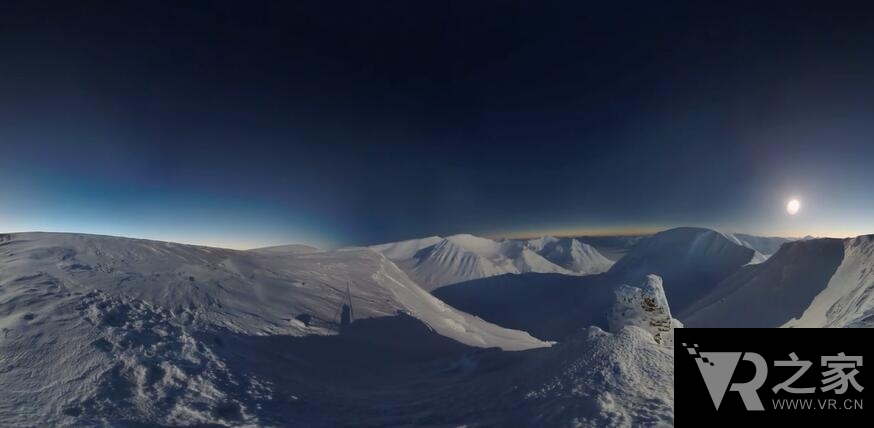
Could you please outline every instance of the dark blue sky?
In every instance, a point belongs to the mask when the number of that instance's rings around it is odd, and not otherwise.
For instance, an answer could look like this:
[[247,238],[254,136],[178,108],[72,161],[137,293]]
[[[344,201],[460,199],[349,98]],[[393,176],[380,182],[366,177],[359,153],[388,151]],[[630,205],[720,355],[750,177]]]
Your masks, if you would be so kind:
[[[874,11],[861,6],[820,10],[801,4],[634,2],[609,6],[593,2],[520,3],[500,2],[178,2],[115,3],[65,2],[53,7],[3,2],[0,10],[0,229],[82,231],[242,247],[291,242],[327,245],[364,244],[436,234],[467,232],[490,235],[631,232],[681,225],[702,225],[752,233],[794,235],[849,235],[873,232],[874,142]],[[802,212],[790,219],[783,208],[790,196],[802,199]]]

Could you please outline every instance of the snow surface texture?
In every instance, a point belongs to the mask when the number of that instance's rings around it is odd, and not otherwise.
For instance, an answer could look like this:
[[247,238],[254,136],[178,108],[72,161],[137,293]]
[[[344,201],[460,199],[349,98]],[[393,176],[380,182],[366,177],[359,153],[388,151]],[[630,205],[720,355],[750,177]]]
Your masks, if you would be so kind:
[[667,392],[663,385],[673,384],[673,365],[674,329],[683,326],[672,317],[660,278],[650,274],[639,287],[624,285],[617,287],[609,318],[608,333],[595,325],[588,328],[586,340],[590,348],[585,350],[574,349],[580,342],[580,334],[572,336],[568,348],[577,352],[570,364],[564,364],[561,374],[555,377],[541,389],[527,394],[533,398],[551,398],[557,395],[584,398],[593,397],[597,410],[594,418],[574,418],[573,425],[609,426],[618,425],[659,425],[673,422],[673,387]]
[[446,238],[432,237],[371,246],[373,250],[380,252],[393,261],[421,286],[430,291],[446,285],[506,274],[539,273],[554,273],[566,275],[583,275],[603,272],[610,268],[612,262],[605,258],[592,247],[573,239],[558,239],[549,236],[529,241],[502,240],[498,241],[461,233]]
[[35,282],[56,285],[61,293],[100,291],[116,298],[142,301],[165,308],[205,325],[250,334],[332,334],[337,332],[338,313],[349,285],[355,315],[359,318],[387,316],[403,312],[421,320],[439,333],[469,345],[517,350],[546,345],[526,334],[503,329],[452,309],[420,288],[392,263],[380,254],[364,249],[315,252],[238,251],[160,242],[88,235],[34,233],[14,235],[0,247],[7,256],[1,267],[4,276],[25,290]]
[[[330,252],[296,248],[239,251],[90,235],[29,233],[0,236],[0,357],[0,421],[13,426],[99,425],[336,426],[367,424],[378,426],[420,425],[581,426],[673,424],[673,394],[663,387],[673,380],[673,352],[660,329],[653,336],[653,321],[669,313],[652,280],[639,291],[627,289],[597,311],[614,315],[612,330],[579,325],[564,343],[551,347],[523,332],[498,327],[447,306],[418,286],[384,256],[363,248]],[[339,313],[349,283],[356,322],[338,326]],[[521,353],[484,348],[529,349]]]
[[616,301],[609,319],[610,331],[617,331],[627,325],[633,325],[642,328],[652,335],[657,343],[666,343],[673,347],[673,330],[675,323],[671,316],[669,305],[662,286],[662,279],[655,275],[648,275],[641,287],[634,287],[626,285],[622,285],[615,290]]
[[524,401],[507,412],[507,418],[503,420],[487,420],[488,425],[509,426],[664,426],[673,424],[673,390],[663,386],[673,384],[673,328],[681,325],[672,318],[657,276],[651,276],[639,288],[625,285],[614,289],[613,297],[595,311],[609,314],[609,329],[591,325],[584,331],[577,330],[567,335],[561,344],[542,353],[546,360],[534,363],[526,370],[533,378],[532,387],[525,387]]

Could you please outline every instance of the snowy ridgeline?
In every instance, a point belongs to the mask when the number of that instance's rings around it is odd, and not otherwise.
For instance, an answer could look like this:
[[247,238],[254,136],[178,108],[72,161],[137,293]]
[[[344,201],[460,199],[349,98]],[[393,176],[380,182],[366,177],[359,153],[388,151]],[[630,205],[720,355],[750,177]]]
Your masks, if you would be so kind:
[[690,327],[869,327],[874,325],[874,234],[845,239],[826,238],[795,240],[728,234],[702,228],[678,228],[662,232],[642,241],[608,271],[612,283],[639,281],[650,273],[662,276],[668,301],[677,318]]
[[811,239],[784,244],[778,252],[762,263],[744,267],[716,285],[703,297],[679,313],[681,318],[689,327],[874,327],[874,234],[846,239]]
[[448,285],[505,274],[536,273],[553,273],[567,275],[582,275],[595,274],[607,271],[614,263],[602,255],[593,247],[573,238],[556,238],[548,236],[530,240],[494,240],[461,233],[446,238],[432,237],[371,246],[373,250],[383,253],[425,289],[430,291]]
[[[445,424],[539,425],[672,424],[674,396],[662,386],[673,381],[673,353],[670,326],[674,325],[658,277],[650,277],[637,288],[622,286],[600,312],[611,313],[610,322],[595,328],[582,325],[554,347],[524,332],[501,327],[450,307],[426,292],[383,255],[365,248],[325,252],[299,246],[240,251],[90,235],[29,233],[0,236],[0,385],[0,419],[11,425],[182,425],[337,426],[367,422],[372,425]],[[342,326],[343,304],[351,301],[355,322]],[[493,263],[516,264],[493,255]],[[476,248],[484,255],[490,248]]]

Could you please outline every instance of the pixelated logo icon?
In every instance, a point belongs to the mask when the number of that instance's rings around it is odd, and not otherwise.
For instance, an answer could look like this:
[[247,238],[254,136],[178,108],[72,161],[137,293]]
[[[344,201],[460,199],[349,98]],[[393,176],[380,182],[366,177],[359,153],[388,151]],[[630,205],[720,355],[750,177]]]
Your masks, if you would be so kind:
[[[727,390],[738,392],[742,399],[747,410],[765,410],[758,395],[757,391],[764,383],[767,377],[767,363],[761,355],[749,352],[698,352],[698,345],[694,344],[690,347],[683,343],[690,355],[694,356],[698,367],[715,407],[718,410]],[[742,383],[731,383],[731,379],[738,365],[741,360],[752,362],[755,366],[756,374],[750,382]]]

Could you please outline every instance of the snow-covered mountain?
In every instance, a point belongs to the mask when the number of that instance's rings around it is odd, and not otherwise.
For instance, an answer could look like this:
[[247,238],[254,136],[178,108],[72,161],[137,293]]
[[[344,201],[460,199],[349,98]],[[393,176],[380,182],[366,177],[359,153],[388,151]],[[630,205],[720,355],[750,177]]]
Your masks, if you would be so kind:
[[754,250],[767,258],[776,253],[784,243],[793,242],[793,239],[780,237],[770,237],[760,236],[738,233],[726,234],[732,238],[738,243]]
[[412,258],[419,251],[437,244],[445,239],[438,236],[432,236],[424,238],[408,240],[371,246],[370,248],[383,254],[390,259],[395,260],[399,260]]
[[494,240],[467,234],[460,234],[444,238],[432,237],[371,246],[373,250],[383,253],[426,290],[433,290],[443,286],[492,276],[533,272],[569,275],[582,275],[601,272],[607,269],[612,263],[591,247],[574,240],[559,240],[549,237],[528,241],[506,240]]
[[621,235],[619,236],[580,236],[573,238],[579,241],[592,246],[600,253],[611,261],[615,261],[621,258],[637,245],[641,241],[649,237],[648,235]]
[[573,274],[575,273],[556,265],[525,246],[523,242],[511,240],[503,240],[497,241],[468,234],[461,234],[448,237],[447,240],[491,262],[505,273],[517,274],[530,272],[549,273]]
[[711,229],[685,227],[672,229],[658,233],[638,243],[629,253],[614,264],[608,275],[617,278],[614,282],[638,283],[649,274],[655,274],[663,278],[668,300],[676,313],[683,313],[686,307],[705,295],[722,280],[741,268],[752,260],[756,252],[738,243],[733,237]]
[[874,234],[841,240],[825,238],[795,241],[783,245],[778,252],[762,264],[746,267],[725,280],[699,301],[689,307],[682,316],[689,326],[700,327],[716,326],[721,327],[857,327],[874,326]]
[[557,238],[550,236],[546,236],[539,238],[533,239],[526,242],[526,246],[547,260],[561,267],[579,274],[594,274],[606,272],[614,263],[605,257],[592,246],[572,238]]
[[[532,426],[672,424],[673,395],[662,387],[673,380],[673,350],[662,319],[670,314],[657,285],[605,294],[593,311],[611,316],[600,328],[581,323],[569,329],[565,342],[552,346],[523,332],[500,327],[449,307],[413,282],[385,256],[365,248],[331,251],[294,247],[241,251],[92,235],[30,233],[0,235],[0,385],[0,420],[11,426],[192,426],[332,426],[367,425]],[[351,301],[354,323],[342,324],[343,304]],[[468,251],[497,264],[485,248]],[[588,277],[552,276],[582,280]]]

